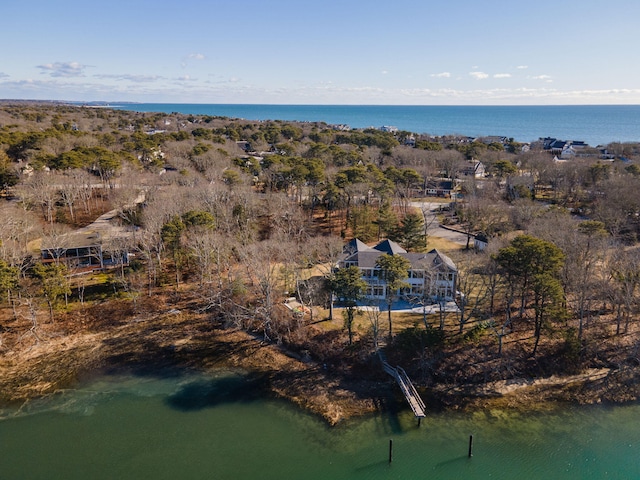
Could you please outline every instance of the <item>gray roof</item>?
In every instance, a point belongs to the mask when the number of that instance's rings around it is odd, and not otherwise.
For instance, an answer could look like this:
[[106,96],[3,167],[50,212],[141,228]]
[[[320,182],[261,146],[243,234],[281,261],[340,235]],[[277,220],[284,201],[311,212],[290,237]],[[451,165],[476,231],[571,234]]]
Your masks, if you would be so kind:
[[427,270],[435,268],[442,269],[447,269],[453,272],[458,271],[455,263],[446,255],[436,249],[423,253],[408,252],[393,241],[386,240],[373,247],[369,247],[365,244],[357,239],[352,239],[344,248],[344,255],[340,262],[356,262],[360,268],[375,268],[377,259],[384,254],[399,255],[407,259],[411,264],[412,270]]
[[398,244],[388,239],[381,242],[374,247],[374,249],[387,254],[401,254],[408,252]]
[[372,251],[373,249],[365,244],[357,238],[354,238],[347,243],[343,248],[343,253],[349,255],[357,252],[366,251]]

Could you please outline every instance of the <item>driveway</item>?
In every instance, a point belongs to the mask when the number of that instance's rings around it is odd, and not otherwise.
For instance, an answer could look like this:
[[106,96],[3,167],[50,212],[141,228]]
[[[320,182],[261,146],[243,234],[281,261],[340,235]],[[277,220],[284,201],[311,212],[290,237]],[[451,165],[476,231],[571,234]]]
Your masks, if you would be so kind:
[[466,246],[467,242],[467,235],[463,233],[445,228],[440,223],[437,216],[439,211],[443,208],[449,207],[450,203],[436,202],[410,202],[409,205],[422,211],[425,218],[425,222],[428,226],[427,231],[428,236],[446,239],[455,243]]

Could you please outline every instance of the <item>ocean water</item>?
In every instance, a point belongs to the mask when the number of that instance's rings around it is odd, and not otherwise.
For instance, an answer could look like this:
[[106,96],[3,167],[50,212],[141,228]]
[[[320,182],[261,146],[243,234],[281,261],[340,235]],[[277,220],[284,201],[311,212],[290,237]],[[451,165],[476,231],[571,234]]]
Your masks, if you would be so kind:
[[[303,479],[307,480],[446,479],[602,480],[600,479],[640,479],[640,406],[568,408],[550,413],[521,414],[496,410],[474,413],[429,414],[420,427],[408,410],[350,421],[334,428],[283,401],[256,397],[249,382],[239,373],[222,372],[215,376],[128,377],[122,376],[101,378],[76,390],[66,391],[13,410],[0,410],[0,480],[196,479],[237,480]],[[468,457],[469,435],[473,435],[473,457]],[[389,463],[389,440],[393,441],[393,461]]]
[[511,137],[520,142],[529,142],[542,137],[552,137],[564,140],[582,140],[593,146],[604,145],[613,142],[627,142],[640,141],[640,105],[524,106],[378,106],[356,105],[278,105],[220,104],[164,104],[138,103],[111,106],[115,108],[145,112],[177,112],[187,114],[208,115],[255,120],[321,121],[331,124],[346,124],[353,128],[379,127],[386,125],[418,134],[482,136],[495,135]]

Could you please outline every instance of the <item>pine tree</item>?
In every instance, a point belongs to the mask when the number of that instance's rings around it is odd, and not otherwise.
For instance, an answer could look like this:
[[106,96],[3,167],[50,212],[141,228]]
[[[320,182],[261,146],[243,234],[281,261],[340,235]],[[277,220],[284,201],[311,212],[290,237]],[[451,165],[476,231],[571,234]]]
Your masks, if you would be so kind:
[[400,243],[407,251],[420,251],[426,249],[426,241],[424,221],[422,215],[414,212],[409,212],[403,219],[399,228]]

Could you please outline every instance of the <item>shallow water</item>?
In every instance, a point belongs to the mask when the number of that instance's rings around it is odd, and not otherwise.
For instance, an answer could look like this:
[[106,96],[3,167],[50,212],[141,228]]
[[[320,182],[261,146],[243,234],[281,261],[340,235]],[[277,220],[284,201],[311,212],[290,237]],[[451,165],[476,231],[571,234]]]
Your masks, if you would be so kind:
[[[223,479],[402,479],[417,478],[440,479],[566,479],[639,478],[640,406],[575,408],[552,413],[527,415],[494,411],[471,414],[429,415],[419,428],[410,411],[351,421],[334,428],[284,402],[263,399],[255,394],[253,384],[240,374],[225,371],[216,377],[190,376],[166,378],[106,377],[73,391],[67,391],[27,405],[21,409],[0,411],[0,479],[181,479],[200,478]],[[473,458],[467,456],[469,435],[474,434]],[[393,440],[393,463],[389,463],[389,440]]]

